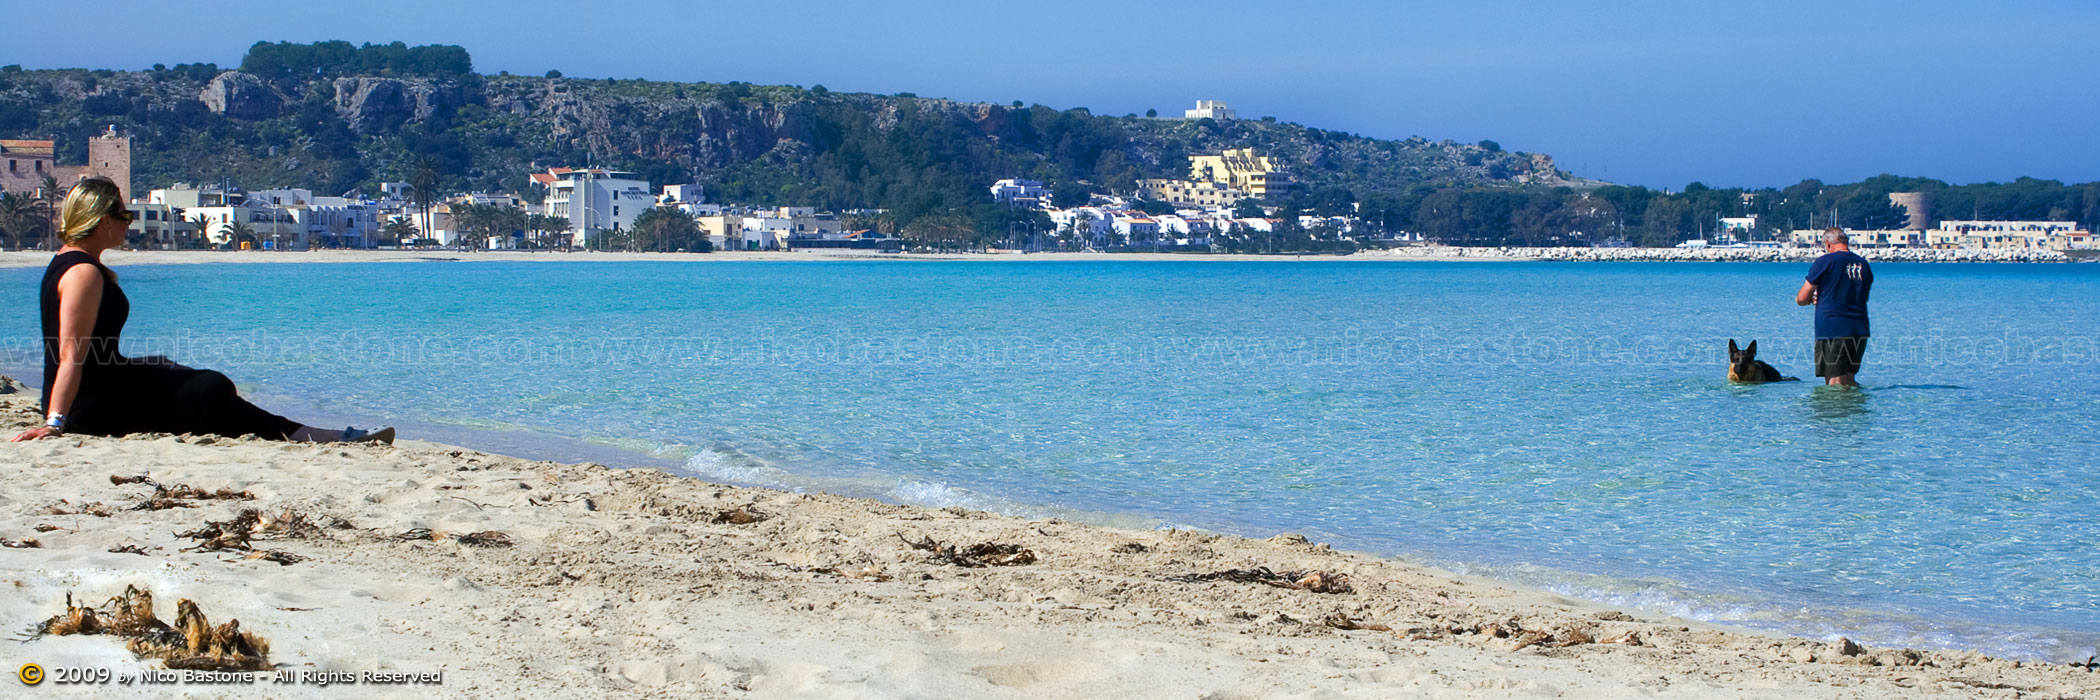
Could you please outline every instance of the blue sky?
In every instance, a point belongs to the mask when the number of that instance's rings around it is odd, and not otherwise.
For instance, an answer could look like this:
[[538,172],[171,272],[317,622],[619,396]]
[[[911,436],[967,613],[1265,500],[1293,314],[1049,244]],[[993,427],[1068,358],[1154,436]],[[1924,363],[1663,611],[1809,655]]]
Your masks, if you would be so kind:
[[446,43],[468,47],[479,71],[537,74],[556,68],[571,76],[824,85],[843,90],[1088,107],[1097,113],[1178,112],[1200,98],[1227,99],[1239,112],[1380,137],[1497,141],[1510,149],[1548,153],[1576,174],[1651,187],[1785,185],[1808,177],[1847,182],[1885,172],[1968,183],[2031,176],[2081,182],[2100,179],[2100,3],[2089,0],[1656,2],[1141,2],[942,3],[898,1],[410,3],[381,0],[352,3],[215,2],[209,10],[178,3],[20,3],[8,9],[16,26],[140,28],[87,43],[74,31],[11,32],[0,61],[32,67],[142,68],[155,63],[214,62],[231,67],[256,40]]

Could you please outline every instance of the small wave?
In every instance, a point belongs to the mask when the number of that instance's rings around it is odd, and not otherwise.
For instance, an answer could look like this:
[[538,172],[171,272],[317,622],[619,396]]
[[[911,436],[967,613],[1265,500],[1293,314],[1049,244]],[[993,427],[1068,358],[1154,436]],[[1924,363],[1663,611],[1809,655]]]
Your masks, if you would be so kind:
[[929,508],[961,508],[1026,518],[1056,518],[1080,523],[1132,529],[1151,529],[1163,526],[1159,519],[1013,501],[936,481],[876,473],[853,475],[823,476],[797,473],[777,467],[759,458],[733,450],[719,447],[694,452],[684,463],[690,476],[729,484],[777,489],[799,493],[813,491]]
[[1658,579],[1625,579],[1532,566],[1486,566],[1433,560],[1429,564],[1462,573],[1528,585],[1560,595],[1602,603],[1614,607],[1651,612],[1710,623],[1818,639],[1832,639],[1842,636],[1870,645],[1950,651],[1972,651],[2007,659],[2065,661],[2086,659],[2100,648],[2100,635],[2071,630],[1984,623],[1886,611],[1792,604],[1773,598],[1696,589],[1674,581]]
[[730,484],[780,489],[799,493],[803,490],[799,485],[792,483],[792,475],[782,470],[741,459],[736,455],[719,450],[700,450],[688,457],[684,465],[692,476]]

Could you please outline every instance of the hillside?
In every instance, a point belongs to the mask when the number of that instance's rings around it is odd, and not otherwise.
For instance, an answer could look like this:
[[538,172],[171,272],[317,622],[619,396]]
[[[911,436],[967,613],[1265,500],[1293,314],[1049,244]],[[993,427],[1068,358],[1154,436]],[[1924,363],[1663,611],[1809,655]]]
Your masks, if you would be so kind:
[[[1462,245],[1564,245],[1616,240],[1662,247],[1714,232],[1723,217],[1756,217],[1748,237],[1771,240],[1803,227],[1886,228],[1908,219],[1889,194],[1919,192],[1931,199],[1930,217],[2068,221],[2100,227],[2100,184],[2021,178],[2009,183],[1952,184],[1928,178],[1884,175],[1845,185],[1809,180],[1781,188],[1710,188],[1695,182],[1675,192],[1573,179],[1545,155],[1503,151],[1493,143],[1374,139],[1262,118],[1222,121],[1100,116],[1076,109],[839,92],[801,87],[477,74],[466,51],[458,46],[353,45],[341,42],[255,44],[236,71],[200,63],[133,71],[0,69],[0,138],[56,139],[62,164],[85,162],[88,139],[112,125],[133,138],[133,182],[139,188],[226,179],[245,187],[298,186],[334,194],[427,175],[440,190],[529,191],[526,175],[547,167],[589,163],[635,171],[657,184],[701,182],[715,201],[892,210],[873,225],[899,228],[926,217],[948,230],[1007,232],[1014,223],[1047,227],[1047,220],[993,203],[985,187],[996,179],[1019,176],[1048,182],[1057,201],[1070,203],[1090,192],[1127,192],[1138,177],[1182,177],[1187,155],[1250,147],[1288,162],[1300,187],[1270,211],[1359,216],[1373,234],[1397,233]],[[1296,217],[1281,217],[1282,234],[1259,241],[1263,250],[1322,250],[1353,246],[1333,231],[1301,232]]]
[[1250,146],[1285,159],[1308,190],[1348,189],[1352,195],[1399,191],[1423,183],[1461,185],[1568,182],[1547,156],[1421,139],[1381,140],[1262,119],[1219,121],[1095,116],[1082,109],[1063,110],[774,86],[480,75],[426,76],[350,75],[289,80],[198,64],[143,71],[51,70],[0,72],[0,137],[57,139],[62,163],[84,160],[86,139],[112,124],[134,138],[134,180],[141,187],[229,178],[248,187],[290,185],[325,191],[372,190],[382,180],[406,180],[425,158],[446,187],[497,190],[521,189],[527,173],[550,166],[592,163],[637,171],[656,183],[701,182],[719,199],[833,208],[886,207],[908,214],[978,204],[992,179],[1017,176],[1046,180],[1059,189],[1126,190],[1135,178],[1183,175],[1187,154]]

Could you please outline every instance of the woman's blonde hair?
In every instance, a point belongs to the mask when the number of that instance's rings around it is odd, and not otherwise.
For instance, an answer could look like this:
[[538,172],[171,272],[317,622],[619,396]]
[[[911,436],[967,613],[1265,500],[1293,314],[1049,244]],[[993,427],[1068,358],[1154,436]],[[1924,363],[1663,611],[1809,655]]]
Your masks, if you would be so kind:
[[61,211],[60,236],[66,243],[76,243],[89,237],[105,217],[125,210],[125,201],[119,188],[112,180],[102,177],[92,177],[81,180],[70,189],[63,203]]

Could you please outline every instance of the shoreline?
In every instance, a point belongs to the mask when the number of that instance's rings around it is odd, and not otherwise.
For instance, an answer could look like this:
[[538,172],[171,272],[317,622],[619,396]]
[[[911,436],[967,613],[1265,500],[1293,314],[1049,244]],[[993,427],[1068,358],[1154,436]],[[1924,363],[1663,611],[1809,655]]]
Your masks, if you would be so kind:
[[[1935,617],[1919,610],[1856,609],[1835,605],[1783,605],[1767,594],[1689,585],[1677,579],[1611,574],[1517,562],[1490,563],[1461,554],[1394,548],[1308,528],[1298,531],[1344,551],[1630,611],[1678,617],[1753,634],[1808,638],[1843,634],[1862,643],[1960,653],[1971,652],[2028,662],[2062,660],[2062,650],[2084,648],[2062,637],[2088,638],[2075,628],[1990,624],[1979,619]],[[904,507],[938,509],[961,508],[1021,519],[1058,519],[1089,526],[1140,531],[1176,529],[1255,540],[1278,535],[1278,531],[1229,521],[1183,521],[1146,511],[1081,508],[1015,499],[998,493],[908,478],[807,474],[717,448],[604,439],[555,433],[524,426],[494,428],[445,423],[407,423],[372,415],[316,414],[311,409],[301,415],[324,415],[323,424],[392,425],[422,441],[531,461],[602,464],[617,469],[653,469],[710,483],[788,493],[819,493]]]
[[[1994,660],[1972,653],[1869,648],[1754,632],[1578,601],[1535,589],[1325,547],[1288,534],[1261,540],[1181,530],[1133,530],[711,483],[662,471],[522,460],[425,442],[393,447],[291,444],[217,438],[71,436],[8,447],[14,478],[0,484],[0,538],[37,537],[41,548],[0,550],[0,578],[22,593],[0,602],[0,618],[18,628],[60,612],[65,594],[97,602],[132,584],[151,587],[169,610],[177,597],[193,598],[214,621],[239,618],[243,629],[269,638],[273,663],[302,670],[446,672],[439,695],[592,696],[636,694],[1060,697],[1322,693],[1365,697],[1433,693],[1462,697],[1655,692],[1694,697],[1966,697],[2002,689],[2066,698],[2090,692],[2093,675],[2068,665]],[[169,535],[246,507],[346,520],[352,527],[254,545],[306,558],[286,566],[225,553],[180,551],[192,542]],[[49,667],[92,665],[147,669],[107,637],[46,637],[19,647],[17,655]],[[905,541],[929,537],[944,543],[1008,542],[1030,550],[1034,563],[973,569],[932,562]],[[149,490],[108,480],[138,474],[170,484],[251,491],[254,501],[201,501],[162,510],[122,510]],[[1322,593],[1201,576],[1262,568],[1346,575],[1351,591]],[[0,397],[1,430],[19,430],[34,420],[34,396]],[[514,546],[486,548],[400,533],[504,532]],[[107,517],[50,513],[91,502],[119,507]],[[741,526],[720,517],[741,508],[764,518]],[[329,691],[381,696],[397,688],[349,686]],[[230,689],[263,696],[268,684]],[[130,544],[143,553],[104,552]]]
[[[108,251],[108,265],[196,264],[515,262],[669,262],[840,261],[1129,262],[1184,261],[1235,262],[1360,262],[1383,261],[1497,262],[1812,262],[1821,249],[1795,248],[1770,249],[1580,248],[1517,248],[1426,246],[1365,251],[1352,254],[1110,253],[1095,252],[891,253],[844,249],[808,249],[793,251],[738,251],[714,253],[665,253],[413,250],[220,251]],[[1963,250],[1891,249],[1857,251],[1875,262],[1966,263],[2062,263],[2075,261],[2063,253],[2045,250]],[[0,269],[43,267],[53,254],[47,251],[0,251]]]

